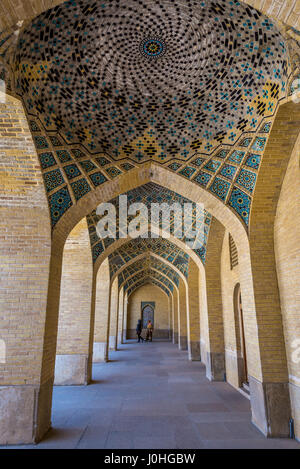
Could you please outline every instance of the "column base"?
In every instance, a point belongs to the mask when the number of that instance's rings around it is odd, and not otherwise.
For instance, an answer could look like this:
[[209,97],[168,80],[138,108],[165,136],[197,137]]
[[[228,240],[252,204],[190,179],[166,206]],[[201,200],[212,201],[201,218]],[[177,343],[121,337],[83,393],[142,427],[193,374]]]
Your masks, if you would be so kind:
[[125,329],[123,332],[123,342],[121,343],[125,343],[125,342],[127,338],[127,332]]
[[93,347],[93,363],[105,362],[108,361],[107,350],[107,344],[104,342],[94,342]]
[[173,334],[173,344],[178,344],[178,334],[179,333],[175,332]]
[[187,337],[185,336],[179,336],[179,349],[182,350],[187,350],[188,348]]
[[120,331],[118,334],[118,344],[123,344],[123,341],[122,334]]
[[116,351],[117,349],[116,336],[109,336],[109,350],[112,351]]
[[189,360],[194,361],[201,361],[200,347],[200,343],[197,341],[193,341],[189,343]]
[[88,355],[83,354],[73,355],[56,355],[55,372],[54,385],[86,385],[90,383],[91,378],[88,371]]
[[225,364],[225,354],[223,353],[217,353],[207,352],[206,367],[206,377],[211,381],[226,381]]
[[294,427],[295,437],[297,441],[300,441],[300,404],[299,406],[300,400],[300,386],[298,386],[292,383],[289,384],[290,396],[291,402],[292,416],[294,420]]
[[263,383],[254,378],[249,376],[250,395],[252,416],[252,422],[265,436],[270,437],[283,438],[289,436],[289,421],[291,417],[291,411],[289,391],[289,387],[288,383]]
[[52,392],[53,386],[51,381],[40,386],[27,385],[15,386],[0,386],[0,420],[1,424],[0,439],[0,445],[8,445],[29,444],[38,443],[48,431],[51,427],[51,418]]

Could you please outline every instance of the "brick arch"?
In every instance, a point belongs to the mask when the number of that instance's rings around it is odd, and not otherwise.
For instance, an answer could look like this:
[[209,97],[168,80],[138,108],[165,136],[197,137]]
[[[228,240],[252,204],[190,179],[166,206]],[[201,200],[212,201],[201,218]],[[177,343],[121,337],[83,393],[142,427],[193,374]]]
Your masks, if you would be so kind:
[[300,271],[300,233],[299,229],[300,221],[300,188],[299,184],[300,178],[300,163],[299,159],[300,139],[300,132],[293,150],[283,182],[277,207],[274,228],[274,236],[276,264],[276,268],[280,298],[281,311],[282,315],[286,350],[288,366],[292,416],[294,423],[295,435],[298,440],[300,439],[300,408],[298,404],[300,403],[300,362],[299,358],[300,336],[300,317],[299,313],[300,305],[300,287],[299,283]]
[[222,223],[229,231],[237,233],[239,237],[243,242],[247,242],[247,233],[245,227],[231,209],[207,191],[181,176],[155,163],[149,162],[144,164],[141,168],[136,168],[125,174],[119,176],[113,180],[103,184],[87,194],[77,202],[76,206],[70,207],[64,215],[58,222],[53,230],[53,244],[58,248],[62,246],[71,229],[84,217],[90,213],[97,207],[99,203],[106,202],[117,197],[121,194],[150,182],[156,183],[172,191],[177,193],[195,203],[203,203],[206,210]]
[[[170,292],[169,293],[170,296],[173,295],[172,291],[165,285],[160,282],[158,282],[160,281],[156,279],[154,280],[162,286],[159,286],[157,285],[166,295],[166,292],[163,290],[166,289]],[[147,282],[143,283],[132,290],[128,296],[129,299],[131,295],[136,289],[137,289],[148,283],[148,281],[145,281]],[[129,288],[132,288],[139,284],[139,280],[138,280]],[[153,285],[155,285],[157,284],[153,283]],[[144,282],[144,280],[142,281]]]
[[[241,267],[240,274],[242,297],[244,312],[246,341],[249,345],[249,352],[247,346],[247,355],[249,368],[250,390],[252,385],[253,394],[263,393],[266,400],[274,398],[275,393],[278,397],[276,409],[271,403],[267,413],[261,416],[260,409],[254,408],[253,420],[262,430],[266,434],[275,434],[281,436],[288,436],[288,424],[290,413],[290,405],[288,385],[288,372],[277,274],[274,243],[274,227],[277,207],[283,180],[300,131],[300,105],[290,101],[279,108],[264,154],[256,187],[256,191],[250,216],[249,245],[252,270],[252,280],[250,284],[246,273]],[[245,305],[245,292],[253,287],[253,308],[256,312],[256,318]],[[260,345],[257,356],[253,355],[253,338],[258,341]],[[256,376],[253,380],[253,370]]]
[[[182,272],[178,269],[174,265],[164,258],[154,253],[150,253],[150,257],[152,257],[159,260],[163,263],[168,266],[177,273],[179,277],[181,277],[183,281],[187,284],[187,281],[185,277]],[[148,253],[143,253],[138,256],[132,259],[127,263],[122,266],[117,272],[115,272],[111,279],[112,283],[116,277],[124,270],[129,266],[142,259],[146,258],[148,255]],[[119,285],[119,290],[124,285],[123,281],[120,287]],[[176,286],[173,281],[170,279],[169,280]],[[134,277],[135,273],[131,275]],[[128,279],[130,278],[132,277],[128,277]]]
[[[132,239],[128,237],[126,238],[121,238],[117,240],[107,247],[103,253],[98,257],[94,265],[94,269],[95,273],[97,273],[104,260],[111,254],[119,248],[124,245]],[[203,264],[200,259],[195,253],[192,249],[188,249],[185,243],[184,243],[179,239],[170,234],[169,241],[183,251],[188,254],[195,263],[202,273],[204,272],[204,268]],[[162,230],[162,235],[166,234],[164,230]],[[171,263],[172,268],[175,267]]]

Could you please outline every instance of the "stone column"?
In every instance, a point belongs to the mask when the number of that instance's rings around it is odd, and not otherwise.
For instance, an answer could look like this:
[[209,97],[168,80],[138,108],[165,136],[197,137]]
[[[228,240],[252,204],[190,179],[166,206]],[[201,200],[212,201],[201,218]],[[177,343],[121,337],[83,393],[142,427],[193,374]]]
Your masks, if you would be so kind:
[[180,350],[187,350],[188,348],[187,337],[188,333],[187,328],[188,301],[186,289],[186,286],[183,280],[180,277],[179,286],[179,300],[180,306],[178,330],[178,344]]
[[200,361],[200,296],[200,273],[198,267],[192,259],[190,259],[189,264],[188,287],[189,311],[189,332],[188,343],[189,359],[195,361]]
[[95,320],[94,333],[93,356],[93,362],[96,363],[106,361],[108,360],[107,328],[109,312],[109,290],[110,282],[109,263],[107,257],[102,263],[96,275],[95,284],[96,284],[95,291]]
[[173,342],[174,344],[178,344],[178,330],[179,312],[180,310],[179,305],[179,293],[177,289],[178,288],[174,288],[173,294],[174,298],[174,317],[173,336]]
[[22,105],[20,101],[2,93],[0,103],[0,119],[2,123],[0,130],[1,161],[0,172],[0,246],[1,268],[0,335],[1,348],[0,371],[0,445],[13,444],[28,444],[40,440],[51,425],[51,405],[53,380],[42,374],[43,355],[45,346],[45,330],[47,297],[51,248],[51,229],[48,204],[37,154]]
[[118,344],[122,344],[123,342],[123,325],[124,305],[124,288],[122,287],[119,292],[119,296],[118,313]]
[[224,335],[221,287],[221,258],[222,246],[225,230],[222,224],[214,218],[212,218],[208,239],[205,265],[206,279],[207,315],[207,326],[205,343],[206,345],[206,376],[212,381],[225,381],[225,358]]
[[109,350],[113,351],[117,350],[117,341],[118,319],[118,306],[119,302],[118,281],[118,277],[116,277],[111,286],[110,293],[110,315],[109,338]]
[[[252,421],[265,435],[275,437],[283,437],[289,435],[289,421],[291,413],[285,340],[284,335],[274,247],[274,225],[278,200],[282,183],[288,163],[299,133],[300,113],[299,105],[291,101],[279,107],[262,159],[251,210],[249,225],[250,260],[247,259],[247,251],[239,252],[242,298],[245,323],[245,330],[252,413]],[[242,267],[249,262],[252,272]]]
[[124,306],[123,323],[123,343],[125,343],[127,338],[127,317],[128,297],[127,293],[128,292],[124,293]]

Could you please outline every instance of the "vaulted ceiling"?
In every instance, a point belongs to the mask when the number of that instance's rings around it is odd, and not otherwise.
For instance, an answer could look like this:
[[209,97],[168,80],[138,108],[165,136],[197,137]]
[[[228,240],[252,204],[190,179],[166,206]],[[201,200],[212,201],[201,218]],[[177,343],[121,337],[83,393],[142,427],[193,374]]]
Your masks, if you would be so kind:
[[34,107],[47,131],[58,131],[67,143],[80,143],[91,153],[105,153],[115,160],[129,158],[139,163],[151,158],[161,163],[176,158],[186,162],[197,153],[211,154],[221,143],[233,146],[245,132],[258,130],[264,118],[272,116],[279,99],[284,96],[288,69],[288,59],[284,40],[274,24],[255,10],[236,1],[190,0],[186,1],[128,0],[114,0],[103,2],[84,0],[78,1],[72,0],[42,14],[34,20],[20,35],[16,60],[16,86],[27,107]]

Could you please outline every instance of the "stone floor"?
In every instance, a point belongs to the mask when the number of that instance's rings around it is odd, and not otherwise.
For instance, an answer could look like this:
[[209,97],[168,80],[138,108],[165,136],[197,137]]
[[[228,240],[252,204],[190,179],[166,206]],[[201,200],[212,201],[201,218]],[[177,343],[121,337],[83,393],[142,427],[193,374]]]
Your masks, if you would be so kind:
[[93,383],[85,387],[55,387],[53,406],[53,428],[42,442],[32,448],[82,448],[133,449],[137,448],[152,449],[237,448],[300,448],[295,441],[287,439],[267,439],[251,424],[250,405],[247,399],[226,383],[211,383],[205,378],[205,367],[198,362],[188,362],[186,352],[179,351],[177,347],[168,342],[158,342],[139,344],[131,342],[121,346],[120,350],[111,354],[111,361],[106,364],[96,364],[93,368]]

